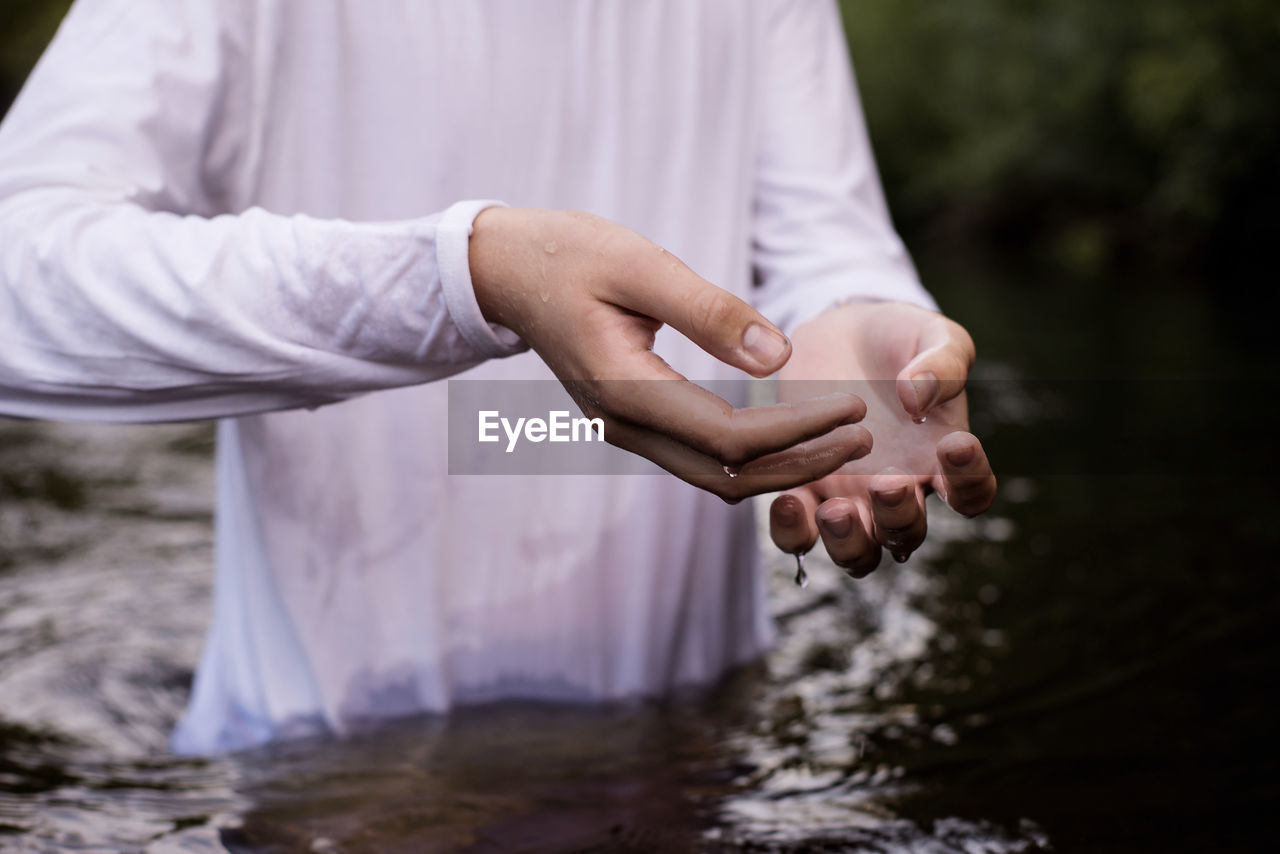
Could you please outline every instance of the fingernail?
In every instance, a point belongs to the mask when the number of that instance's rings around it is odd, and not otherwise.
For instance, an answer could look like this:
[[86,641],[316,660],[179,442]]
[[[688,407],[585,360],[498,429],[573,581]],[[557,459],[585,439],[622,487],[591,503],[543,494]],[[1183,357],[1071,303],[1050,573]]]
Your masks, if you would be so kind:
[[852,533],[853,527],[853,522],[851,517],[846,513],[830,518],[820,515],[818,516],[819,521],[829,534],[838,539],[843,539],[847,537]]
[[774,505],[774,520],[783,527],[794,527],[799,521],[800,517],[798,511],[792,502],[788,501]]
[[940,391],[940,385],[936,375],[927,371],[911,376],[910,381],[915,391],[917,410],[917,414],[924,414],[933,406]]
[[975,451],[973,447],[969,446],[962,447],[953,449],[947,452],[946,456],[949,463],[954,466],[964,466],[972,462],[975,456]]
[[875,493],[877,500],[883,505],[891,509],[900,506],[904,501],[908,493],[908,488],[905,484],[896,488]]
[[787,350],[787,340],[781,335],[773,330],[756,323],[752,323],[747,328],[743,337],[743,348],[750,355],[764,368],[774,368]]

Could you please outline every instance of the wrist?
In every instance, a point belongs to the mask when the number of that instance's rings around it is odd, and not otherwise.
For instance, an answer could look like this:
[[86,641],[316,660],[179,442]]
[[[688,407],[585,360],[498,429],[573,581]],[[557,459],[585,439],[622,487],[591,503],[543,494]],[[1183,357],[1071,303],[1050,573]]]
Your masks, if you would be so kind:
[[514,311],[509,298],[504,299],[504,285],[510,285],[510,257],[513,252],[512,229],[513,219],[518,218],[521,212],[511,208],[493,207],[481,211],[474,220],[468,246],[469,266],[472,285],[477,304],[486,321],[503,325],[511,329]]
[[436,266],[442,292],[449,316],[459,335],[483,358],[502,358],[528,349],[514,331],[489,319],[481,309],[477,297],[477,289],[471,275],[471,241],[476,221],[492,212],[505,209],[501,202],[480,200],[456,202],[444,212],[435,225]]

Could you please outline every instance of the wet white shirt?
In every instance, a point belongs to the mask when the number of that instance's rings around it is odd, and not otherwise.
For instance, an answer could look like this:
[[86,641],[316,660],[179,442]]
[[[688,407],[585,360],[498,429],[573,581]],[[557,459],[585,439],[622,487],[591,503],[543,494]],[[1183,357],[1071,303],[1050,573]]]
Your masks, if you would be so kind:
[[[708,680],[762,652],[770,640],[750,514],[665,476],[449,476],[444,377],[546,379],[552,375],[508,330],[485,323],[471,292],[466,245],[472,218],[490,199],[514,205],[587,210],[634,228],[675,253],[704,277],[750,300],[786,330],[848,298],[899,299],[932,306],[887,218],[849,70],[841,26],[830,0],[469,0],[80,0],[0,129],[0,413],[29,417],[129,421],[219,418],[216,599],[210,635],[175,748],[208,753],[383,717],[505,697],[592,700],[649,695]],[[712,381],[736,374],[667,329],[655,349],[690,378]]]

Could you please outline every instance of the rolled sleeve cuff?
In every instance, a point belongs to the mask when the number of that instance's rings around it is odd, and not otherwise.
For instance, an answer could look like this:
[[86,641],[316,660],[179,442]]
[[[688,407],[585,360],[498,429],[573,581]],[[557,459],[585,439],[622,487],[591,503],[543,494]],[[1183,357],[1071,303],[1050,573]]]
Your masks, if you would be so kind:
[[501,325],[488,322],[482,314],[475,295],[469,267],[469,243],[474,221],[480,212],[488,208],[505,206],[502,202],[487,200],[472,200],[455,203],[445,211],[436,228],[437,266],[447,309],[460,335],[484,358],[502,358],[523,352],[529,348],[513,331]]

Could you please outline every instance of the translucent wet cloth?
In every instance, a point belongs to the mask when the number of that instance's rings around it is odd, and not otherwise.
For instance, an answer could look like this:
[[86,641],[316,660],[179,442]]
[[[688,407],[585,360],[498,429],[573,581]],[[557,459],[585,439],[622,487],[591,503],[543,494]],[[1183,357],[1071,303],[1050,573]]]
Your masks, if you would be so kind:
[[[549,378],[529,353],[505,330],[484,324],[470,290],[465,237],[483,198],[517,205],[588,210],[634,228],[673,252],[706,278],[751,300],[786,329],[847,298],[904,299],[931,306],[887,220],[833,2],[597,3],[586,0],[381,3],[202,0],[81,0],[0,130],[0,412],[25,416],[115,420],[161,420],[237,416],[220,424],[216,611],[191,706],[174,742],[184,752],[222,751],[320,727],[342,730],[363,720],[506,696],[585,700],[657,693],[711,678],[760,652],[769,637],[747,507],[731,508],[668,477],[463,477],[447,475],[443,377]],[[727,376],[715,361],[664,329],[656,350],[686,375],[707,381]]]

